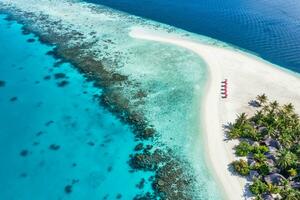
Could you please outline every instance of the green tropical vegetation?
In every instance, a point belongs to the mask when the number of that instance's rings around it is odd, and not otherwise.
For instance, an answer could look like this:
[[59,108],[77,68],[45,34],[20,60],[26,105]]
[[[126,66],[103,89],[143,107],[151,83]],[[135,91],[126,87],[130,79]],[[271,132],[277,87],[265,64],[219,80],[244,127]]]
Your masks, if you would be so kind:
[[236,161],[235,161],[231,164],[235,167],[234,168],[239,174],[244,176],[249,175],[250,169],[249,165],[248,165],[247,161],[241,159]]
[[300,120],[299,115],[295,112],[294,107],[291,103],[283,105],[281,105],[276,101],[270,101],[266,95],[262,94],[257,96],[255,100],[250,105],[255,107],[255,113],[249,117],[245,112],[238,115],[234,123],[230,124],[226,133],[229,140],[238,139],[239,143],[235,148],[235,155],[241,158],[231,163],[234,170],[237,174],[249,178],[251,182],[249,189],[256,197],[256,199],[273,199],[296,200],[300,200]]

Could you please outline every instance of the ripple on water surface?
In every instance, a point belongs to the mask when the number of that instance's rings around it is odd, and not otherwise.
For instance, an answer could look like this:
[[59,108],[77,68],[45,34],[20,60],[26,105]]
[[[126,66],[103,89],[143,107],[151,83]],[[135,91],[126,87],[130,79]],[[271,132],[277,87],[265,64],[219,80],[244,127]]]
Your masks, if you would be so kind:
[[233,44],[241,48],[249,50],[272,62],[300,73],[300,11],[300,3],[296,0],[279,0],[275,1],[265,0],[254,1],[244,0],[191,0],[187,1],[179,0],[141,0],[137,1],[129,0],[120,0],[116,1],[108,0],[84,0],[86,1],[96,3],[107,6],[149,19],[161,22],[193,32],[215,38],[219,40]]

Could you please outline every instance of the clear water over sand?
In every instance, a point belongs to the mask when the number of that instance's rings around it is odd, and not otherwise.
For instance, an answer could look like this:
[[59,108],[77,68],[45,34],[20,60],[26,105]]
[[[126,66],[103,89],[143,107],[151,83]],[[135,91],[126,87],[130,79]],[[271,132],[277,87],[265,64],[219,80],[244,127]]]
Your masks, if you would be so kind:
[[[64,64],[58,67],[54,67],[56,61],[50,56],[45,55],[51,48],[36,42],[30,43],[25,40],[34,36],[25,36],[21,34],[20,26],[14,23],[4,21],[2,15],[1,20],[1,57],[5,57],[0,61],[1,79],[6,82],[5,87],[0,88],[0,104],[2,112],[0,114],[1,146],[2,169],[4,179],[0,183],[0,187],[4,189],[3,198],[20,199],[64,199],[66,196],[71,199],[97,199],[105,197],[112,199],[119,197],[126,199],[132,199],[134,195],[148,191],[150,187],[148,178],[151,174],[143,172],[131,173],[127,162],[136,144],[129,128],[103,109],[93,99],[93,95],[102,93],[99,89],[94,88],[68,64]],[[133,24],[125,24],[121,21],[115,21],[113,25],[105,20],[99,24],[102,39],[115,39],[120,45],[101,46],[103,53],[100,57],[108,56],[108,62],[119,62],[113,58],[115,52],[125,52],[121,57],[130,55],[129,59],[121,64],[117,70],[129,75],[140,83],[140,87],[150,91],[142,110],[161,135],[157,145],[164,145],[170,147],[187,160],[195,171],[199,191],[198,198],[219,199],[218,187],[212,177],[209,170],[204,161],[204,154],[198,122],[200,98],[204,90],[206,67],[200,57],[191,52],[181,48],[170,45],[133,39],[128,36],[129,29]],[[144,189],[137,189],[136,185],[140,182],[142,178],[146,178]],[[57,73],[65,73],[67,78],[55,79]],[[59,88],[57,84],[65,80],[70,82],[64,86]],[[122,24],[126,28],[116,34],[117,27]],[[72,192],[67,194],[68,189],[72,185]],[[127,92],[132,92],[130,87]],[[44,76],[50,76],[50,80]]]
[[[55,67],[56,60],[45,54],[52,48],[35,41],[31,43],[26,41],[34,36],[32,35],[25,36],[21,34],[21,25],[3,20],[5,16],[0,15],[0,80],[5,81],[5,86],[0,88],[0,177],[1,199],[11,200],[16,199],[28,200],[41,199],[100,199],[106,196],[110,199],[116,199],[120,194],[123,199],[132,199],[138,192],[147,191],[150,187],[147,180],[150,174],[142,172],[130,173],[127,162],[135,144],[133,135],[130,129],[93,100],[93,95],[102,93],[99,89],[94,88],[91,83],[86,82],[83,77],[70,64],[65,64]],[[135,187],[140,182],[142,177],[146,179],[144,189],[140,190]],[[64,73],[67,78],[55,78],[59,73]],[[68,84],[62,87],[57,86],[63,81],[68,81]],[[66,186],[72,186],[70,194],[66,190]]]

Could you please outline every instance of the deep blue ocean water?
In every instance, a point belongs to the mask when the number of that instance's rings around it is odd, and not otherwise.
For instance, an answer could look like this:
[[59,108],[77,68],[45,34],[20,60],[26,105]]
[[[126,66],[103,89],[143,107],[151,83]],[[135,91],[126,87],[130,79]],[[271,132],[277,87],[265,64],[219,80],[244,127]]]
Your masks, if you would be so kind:
[[[139,192],[147,191],[150,187],[147,178],[151,174],[139,172],[131,173],[127,162],[136,144],[131,130],[103,108],[93,98],[95,94],[101,94],[100,90],[92,87],[92,83],[85,81],[84,77],[75,70],[71,65],[67,63],[57,66],[57,60],[45,54],[53,48],[42,44],[32,35],[21,35],[21,25],[14,22],[8,22],[4,20],[5,15],[0,15],[0,79],[2,84],[0,91],[0,199],[4,200],[85,199],[91,200],[96,199],[116,199],[120,197],[124,199],[132,199]],[[146,179],[145,187],[139,191],[136,187],[142,177]],[[28,43],[27,39],[36,39]]]
[[274,1],[268,0],[175,0],[86,0],[86,1],[100,4],[146,18],[161,22],[187,30],[227,42],[257,54],[263,58],[274,63],[295,71],[300,73],[300,1],[296,0],[278,0]]

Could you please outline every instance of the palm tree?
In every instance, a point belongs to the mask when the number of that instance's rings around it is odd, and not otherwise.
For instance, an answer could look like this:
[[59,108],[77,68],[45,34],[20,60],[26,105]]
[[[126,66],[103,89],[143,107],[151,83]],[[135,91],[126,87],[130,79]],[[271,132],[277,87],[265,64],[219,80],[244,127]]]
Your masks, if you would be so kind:
[[288,104],[287,104],[283,106],[283,110],[288,114],[292,113],[294,110],[294,106],[290,103]]
[[241,129],[233,127],[231,127],[227,134],[227,137],[230,139],[235,139],[241,137],[242,133]]
[[253,116],[251,120],[254,122],[255,122],[256,125],[259,125],[261,122],[264,116],[262,111],[261,110],[257,110],[259,111],[256,111],[255,115]]
[[288,200],[299,200],[300,198],[300,192],[296,190],[289,187],[289,188],[282,190],[281,196],[282,194],[283,199]]
[[292,121],[296,127],[299,123],[299,115],[295,113],[294,113],[291,115]]
[[299,120],[299,115],[295,113],[294,112],[291,116],[294,120],[298,122]]
[[260,105],[260,106],[266,103],[268,99],[266,95],[264,94],[260,95],[259,94],[256,98],[258,102]]
[[281,151],[280,151],[277,163],[279,167],[283,169],[287,169],[292,166],[296,164],[297,160],[297,156],[293,153],[285,149]]
[[290,148],[293,142],[293,139],[291,133],[290,135],[290,131],[286,130],[279,135],[279,140],[281,144],[285,147]]
[[261,110],[262,110],[263,114],[271,113],[270,112],[270,106],[268,104],[264,104],[264,105]]
[[266,158],[267,159],[265,155],[262,153],[255,153],[254,155],[254,159],[260,163],[262,163],[266,162]]
[[276,101],[274,101],[270,103],[270,106],[273,111],[278,109],[279,107],[279,103]]
[[243,114],[238,115],[236,121],[236,123],[235,123],[237,127],[239,127],[243,125],[247,122],[247,117],[246,113],[241,113]]

